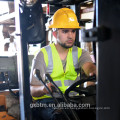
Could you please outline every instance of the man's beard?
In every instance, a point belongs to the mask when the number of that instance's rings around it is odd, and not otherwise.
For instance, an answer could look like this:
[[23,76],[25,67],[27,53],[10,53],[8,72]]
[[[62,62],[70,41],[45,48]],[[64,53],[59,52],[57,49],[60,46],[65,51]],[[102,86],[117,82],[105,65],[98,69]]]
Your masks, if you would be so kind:
[[67,49],[73,47],[73,45],[69,46],[68,46],[64,43],[57,42],[62,46],[62,47]]

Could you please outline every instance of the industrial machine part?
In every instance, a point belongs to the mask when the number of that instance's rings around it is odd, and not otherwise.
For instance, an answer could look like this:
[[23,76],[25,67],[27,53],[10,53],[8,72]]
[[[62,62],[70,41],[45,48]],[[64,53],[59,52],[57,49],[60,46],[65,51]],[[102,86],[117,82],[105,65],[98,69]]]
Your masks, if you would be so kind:
[[[50,75],[48,74],[44,75],[46,76],[46,78],[45,82],[43,81],[40,75],[40,71],[37,69],[35,69],[34,72],[35,77],[39,80],[40,80],[42,84],[43,84],[48,91],[52,97],[52,99],[53,97],[55,101],[58,105],[59,103],[59,102],[55,96],[54,97],[53,92],[50,91],[46,84],[46,82],[50,82],[54,85],[55,89],[53,91],[57,92],[62,98],[65,103],[68,104],[68,102],[66,98],[59,88],[58,87],[53,81]],[[70,109],[70,106],[69,108],[68,106],[69,109],[68,109],[71,114],[72,114],[72,118],[69,117],[66,111],[67,110],[61,109],[67,120],[73,120],[71,119],[78,120],[79,120],[79,118],[75,112],[74,110]]]
[[34,44],[44,42],[46,40],[45,25],[45,15],[44,17],[42,6],[40,1],[37,1],[37,3],[30,7],[26,6],[26,4],[22,4],[20,5],[21,11],[22,11],[20,15],[21,17],[21,24],[23,28],[24,29],[26,34],[28,35],[26,40],[28,40],[26,41],[30,44]]
[[[11,89],[17,89],[18,87],[18,80],[17,65],[17,56],[9,56],[11,57],[5,56],[1,56],[0,59],[0,82],[1,80],[0,86],[0,90]],[[31,68],[32,60],[34,56],[33,55],[29,55],[29,71]]]
[[[95,106],[96,104],[96,84],[86,87],[83,86],[83,82],[84,83],[89,81],[96,82],[96,77],[95,75],[93,76],[89,76],[91,77],[81,79],[77,81],[73,84],[65,91],[65,95],[67,99],[71,102],[80,103],[88,103],[92,106]],[[75,92],[79,94],[76,96],[70,96],[70,92]]]
[[[86,79],[82,79],[76,82],[72,85],[66,90],[65,94],[64,95],[61,91],[53,81],[50,75],[48,74],[45,75],[45,81],[43,81],[40,75],[40,71],[37,69],[35,69],[34,72],[35,77],[40,80],[42,84],[43,84],[50,94],[55,101],[55,103],[59,104],[59,102],[55,96],[54,97],[54,92],[58,93],[63,100],[66,104],[69,104],[70,102],[79,104],[80,103],[89,103],[91,106],[92,107],[96,105],[96,85],[87,87],[88,88],[84,88],[80,86],[79,88],[76,86],[83,84],[85,82],[90,81],[94,81],[95,83],[96,79],[96,76],[93,76]],[[76,120],[79,120],[79,118],[75,111],[69,107],[69,111],[71,115],[72,113],[72,117]],[[55,86],[53,87],[53,92],[50,91],[46,84],[46,83],[50,82]],[[68,116],[68,112],[65,111],[67,110],[62,109],[62,111],[64,114],[66,118],[66,119],[70,120],[72,119]],[[78,93],[80,94],[78,96],[74,96],[70,97],[69,94],[72,90],[72,92],[74,91]]]
[[9,81],[11,88],[18,88],[18,84],[17,71],[17,57],[16,56],[8,57],[4,56],[6,57],[2,56],[0,58],[1,63],[0,61],[0,71],[2,76],[1,81],[5,81],[2,83],[6,83],[6,75],[8,75],[9,79]]

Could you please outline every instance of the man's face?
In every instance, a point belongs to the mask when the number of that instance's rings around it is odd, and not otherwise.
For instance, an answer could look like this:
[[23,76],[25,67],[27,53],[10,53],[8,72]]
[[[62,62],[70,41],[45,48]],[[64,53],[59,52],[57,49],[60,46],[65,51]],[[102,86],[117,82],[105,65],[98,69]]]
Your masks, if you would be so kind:
[[60,28],[62,29],[57,29],[56,33],[57,31],[56,35],[57,33],[57,43],[61,45],[62,47],[67,48],[71,48],[73,45],[75,41],[76,33],[76,29],[69,29],[65,28],[67,29]]

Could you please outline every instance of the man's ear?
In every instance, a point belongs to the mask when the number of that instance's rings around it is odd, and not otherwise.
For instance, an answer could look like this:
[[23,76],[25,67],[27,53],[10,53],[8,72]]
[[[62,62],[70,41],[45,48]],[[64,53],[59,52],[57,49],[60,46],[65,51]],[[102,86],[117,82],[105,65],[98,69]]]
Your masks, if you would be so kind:
[[57,38],[57,31],[53,31],[53,33],[52,33],[55,38]]

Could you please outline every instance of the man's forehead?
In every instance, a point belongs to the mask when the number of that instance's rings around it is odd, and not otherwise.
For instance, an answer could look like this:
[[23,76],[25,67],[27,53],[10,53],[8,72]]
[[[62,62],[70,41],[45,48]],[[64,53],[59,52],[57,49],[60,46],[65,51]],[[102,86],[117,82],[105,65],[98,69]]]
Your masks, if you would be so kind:
[[64,30],[75,30],[77,29],[71,28],[59,28],[57,29]]

